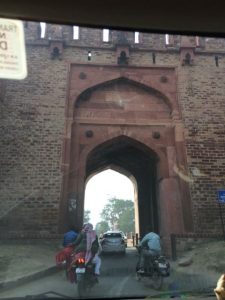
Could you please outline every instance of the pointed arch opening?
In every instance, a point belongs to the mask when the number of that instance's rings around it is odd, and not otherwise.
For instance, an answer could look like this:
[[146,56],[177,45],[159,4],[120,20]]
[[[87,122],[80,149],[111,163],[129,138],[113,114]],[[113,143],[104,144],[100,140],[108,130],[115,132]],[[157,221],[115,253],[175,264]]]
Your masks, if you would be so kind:
[[[132,238],[136,232],[139,232],[139,227],[137,197],[137,183],[134,177],[125,170],[112,165],[111,165],[97,173],[92,174],[86,181],[85,186],[84,209],[84,222],[89,221],[93,224],[99,236],[101,234],[108,230],[120,230],[124,232],[128,238],[128,246],[132,246]],[[108,217],[108,210],[106,207],[110,208],[110,212],[111,218]]]
[[88,155],[86,165],[86,181],[95,174],[96,174],[108,168],[113,168],[124,174],[128,174],[129,178],[133,178],[136,194],[136,216],[137,224],[135,228],[138,235],[143,236],[147,231],[151,230],[159,233],[158,207],[157,182],[157,167],[158,157],[156,153],[145,145],[129,137],[123,135],[107,141],[94,148]]

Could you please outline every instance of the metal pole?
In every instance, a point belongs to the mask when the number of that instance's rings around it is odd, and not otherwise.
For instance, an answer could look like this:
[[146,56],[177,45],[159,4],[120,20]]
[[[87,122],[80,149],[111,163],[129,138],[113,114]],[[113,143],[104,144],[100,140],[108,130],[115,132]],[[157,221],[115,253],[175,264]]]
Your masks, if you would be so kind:
[[173,261],[176,261],[177,257],[176,246],[176,238],[175,234],[171,234],[171,243],[172,257]]
[[223,220],[222,207],[220,201],[218,201],[219,205],[220,216],[221,220],[222,228],[224,240],[225,240],[225,229]]
[[136,245],[138,245],[138,233],[136,233]]

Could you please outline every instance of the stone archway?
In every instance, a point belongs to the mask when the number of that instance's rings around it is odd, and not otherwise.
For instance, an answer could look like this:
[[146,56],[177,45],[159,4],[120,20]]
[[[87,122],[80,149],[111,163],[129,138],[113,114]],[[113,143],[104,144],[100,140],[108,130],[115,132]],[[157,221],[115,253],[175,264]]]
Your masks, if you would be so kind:
[[156,172],[158,160],[157,155],[152,150],[141,143],[129,137],[122,135],[107,141],[99,145],[88,154],[85,173],[86,173],[86,178],[95,173],[111,165],[115,166],[125,171],[122,173],[129,173],[135,178],[137,185],[137,200],[139,216],[138,215],[139,222],[140,234],[142,235],[149,230],[159,232],[158,207],[158,203],[156,190],[157,190],[156,186],[158,181]]
[[[74,65],[71,72],[70,91],[66,113],[67,117],[65,140],[64,144],[63,169],[64,175],[61,208],[61,228],[66,221],[71,220],[79,227],[82,223],[85,180],[92,172],[112,164],[130,171],[139,183],[139,196],[141,190],[146,191],[141,185],[147,185],[152,186],[153,196],[147,196],[156,200],[148,201],[153,206],[146,211],[153,212],[155,217],[154,221],[143,221],[141,227],[141,234],[145,231],[148,225],[152,230],[160,231],[169,244],[170,233],[182,233],[192,230],[192,218],[188,184],[180,180],[174,170],[174,166],[182,166],[185,170],[186,162],[182,123],[176,92],[176,72],[170,68],[161,70],[153,68],[121,68],[105,66],[84,66]],[[149,173],[142,177],[138,174],[138,164],[142,165],[144,170],[143,160],[147,161]],[[166,87],[159,83],[162,74],[170,84]],[[87,75],[88,81],[83,81],[78,78],[81,71]],[[136,168],[132,166],[131,160],[135,157],[142,157],[143,161],[135,160]],[[125,164],[128,149],[134,154],[130,156],[130,162]],[[114,159],[106,157],[106,152],[109,157],[113,153]],[[148,220],[147,216],[142,216],[142,220]],[[124,156],[123,162],[117,159]],[[157,181],[153,186],[152,181]],[[97,160],[98,154],[102,153]]]

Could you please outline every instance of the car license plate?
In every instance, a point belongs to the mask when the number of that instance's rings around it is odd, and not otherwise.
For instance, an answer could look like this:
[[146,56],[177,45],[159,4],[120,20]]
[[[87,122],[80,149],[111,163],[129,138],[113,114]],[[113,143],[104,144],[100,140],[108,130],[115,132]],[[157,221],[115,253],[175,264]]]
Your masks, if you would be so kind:
[[81,274],[85,273],[85,268],[76,268],[76,272],[77,274]]
[[167,267],[166,264],[160,263],[159,264],[159,268],[166,268]]

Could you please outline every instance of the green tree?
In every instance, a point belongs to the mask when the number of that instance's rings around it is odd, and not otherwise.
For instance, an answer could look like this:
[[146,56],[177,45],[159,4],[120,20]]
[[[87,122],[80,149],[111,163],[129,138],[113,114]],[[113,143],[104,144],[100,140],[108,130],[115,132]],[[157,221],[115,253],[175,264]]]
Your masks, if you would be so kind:
[[90,220],[90,215],[91,211],[89,210],[85,210],[84,213],[84,223],[88,223]]
[[134,212],[134,208],[130,207],[122,213],[118,221],[118,228],[124,232],[126,233],[135,232],[135,227]]
[[98,222],[96,225],[95,229],[98,236],[102,233],[103,233],[109,230],[110,228],[108,222],[104,221],[100,221],[102,222]]
[[106,204],[101,213],[101,217],[103,221],[108,222],[111,229],[115,229],[120,230],[126,232],[134,232],[135,225],[134,214],[134,205],[133,201],[114,198],[111,198],[107,204]]

